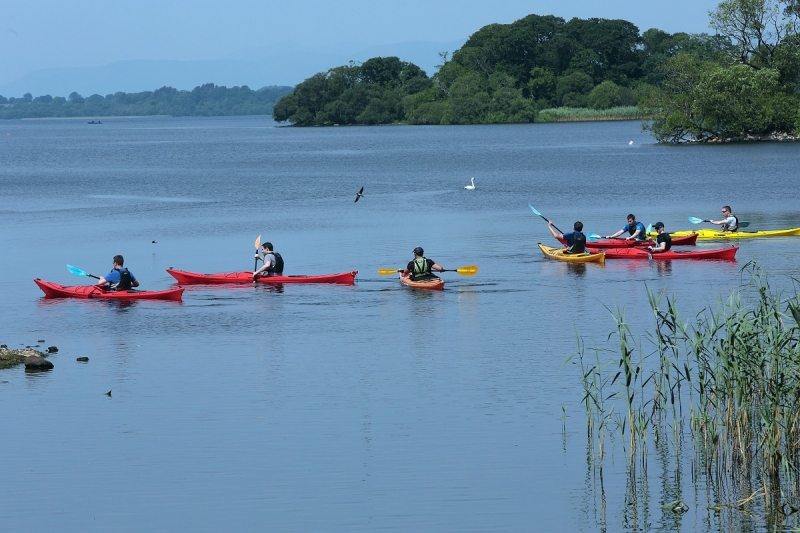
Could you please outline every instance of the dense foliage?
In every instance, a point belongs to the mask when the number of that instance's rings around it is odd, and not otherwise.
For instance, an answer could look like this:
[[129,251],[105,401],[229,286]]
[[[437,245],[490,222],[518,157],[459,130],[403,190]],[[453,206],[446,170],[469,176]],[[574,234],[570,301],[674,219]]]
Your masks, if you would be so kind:
[[723,0],[712,14],[711,22],[724,46],[718,49],[721,56],[706,57],[688,50],[670,58],[657,68],[663,80],[658,89],[642,100],[642,109],[655,119],[650,128],[658,140],[665,142],[783,138],[796,135],[800,125],[800,37],[798,30],[800,12],[797,0]]
[[401,121],[404,117],[403,100],[408,95],[420,92],[432,84],[423,70],[414,64],[401,61],[396,57],[370,59],[359,66],[354,64],[334,68],[325,73],[316,74],[296,87],[292,93],[282,98],[274,108],[273,117],[279,121],[291,120],[295,125],[377,124]]
[[[442,54],[443,64],[431,79],[412,64],[404,63],[397,58],[374,58],[361,65],[334,68],[309,78],[276,105],[273,116],[277,121],[289,121],[297,125],[362,124],[381,122],[407,122],[419,124],[445,124],[533,122],[540,111],[557,107],[606,109],[617,108],[630,109],[646,94],[650,94],[662,79],[659,68],[667,59],[685,50],[705,58],[722,57],[717,41],[707,36],[693,36],[682,33],[672,35],[656,30],[649,30],[642,36],[636,26],[624,20],[590,19],[565,20],[554,16],[530,15],[511,24],[493,24],[480,29],[450,58]],[[377,66],[389,76],[377,81],[367,73]],[[381,101],[383,113],[366,112]],[[348,110],[347,114],[336,113],[343,108]]]
[[95,94],[85,98],[73,91],[67,98],[47,95],[34,97],[28,93],[20,98],[6,98],[0,95],[0,118],[83,117],[164,115],[187,116],[269,115],[277,100],[292,91],[292,87],[266,87],[255,91],[245,86],[228,88],[211,84],[206,84],[189,91],[183,91],[168,87],[163,87],[155,91],[132,93],[119,92],[103,96]]
[[362,65],[352,64],[317,74],[302,83],[275,105],[273,118],[299,125],[364,124],[403,122],[419,124],[457,124],[531,122],[560,116],[553,108],[580,109],[580,113],[571,118],[580,119],[588,107],[599,111],[593,118],[630,118],[646,116],[654,120],[649,126],[660,141],[672,142],[767,136],[776,132],[793,134],[800,124],[797,111],[800,88],[800,38],[796,27],[799,10],[797,0],[723,0],[711,18],[718,35],[675,33],[650,29],[641,34],[635,24],[622,20],[562,18],[551,16],[530,15],[511,24],[491,24],[480,29],[450,58],[444,52],[439,70],[430,78],[414,65],[394,57],[370,59]]

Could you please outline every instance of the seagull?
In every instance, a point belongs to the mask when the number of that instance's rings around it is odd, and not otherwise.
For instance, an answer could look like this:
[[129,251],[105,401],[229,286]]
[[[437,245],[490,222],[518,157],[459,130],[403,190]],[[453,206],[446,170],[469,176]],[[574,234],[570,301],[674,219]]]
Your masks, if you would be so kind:
[[470,180],[470,184],[464,186],[464,189],[469,190],[475,190],[475,186],[474,177],[471,177]]
[[363,185],[357,193],[355,198],[354,203],[360,201],[358,200],[364,196],[363,191],[364,191],[364,187]]

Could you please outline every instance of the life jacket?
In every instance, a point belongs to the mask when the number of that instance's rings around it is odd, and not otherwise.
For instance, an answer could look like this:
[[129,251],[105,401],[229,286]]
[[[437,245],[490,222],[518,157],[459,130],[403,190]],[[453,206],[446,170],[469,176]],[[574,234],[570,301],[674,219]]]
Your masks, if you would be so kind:
[[427,259],[423,257],[418,258],[414,259],[413,264],[413,269],[411,273],[412,279],[418,279],[431,276],[432,275],[429,264]]
[[266,270],[270,273],[278,274],[279,275],[283,273],[284,269],[284,261],[280,253],[272,251],[271,253],[275,258],[275,262]]
[[117,291],[124,290],[128,290],[132,288],[132,276],[127,268],[123,268],[119,270],[120,278],[119,282],[115,284],[112,288]]
[[586,236],[581,232],[575,231],[573,235],[573,244],[567,249],[566,254],[581,254],[586,253]]
[[731,215],[735,220],[735,226],[730,226],[728,223],[724,224],[722,230],[725,231],[730,232],[734,232],[738,231],[739,222],[737,217],[736,216],[731,214]]

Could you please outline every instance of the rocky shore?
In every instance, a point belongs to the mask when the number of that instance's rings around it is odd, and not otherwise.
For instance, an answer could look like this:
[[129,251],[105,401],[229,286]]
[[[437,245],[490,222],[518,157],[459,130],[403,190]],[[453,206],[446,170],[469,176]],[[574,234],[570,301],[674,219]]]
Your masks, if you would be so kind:
[[46,353],[30,347],[26,347],[21,349],[13,349],[9,348],[5,345],[0,345],[0,369],[12,367],[23,363],[27,369],[34,370],[45,370],[53,368],[54,364],[46,359],[47,355],[58,352],[58,347],[52,346],[48,347]]

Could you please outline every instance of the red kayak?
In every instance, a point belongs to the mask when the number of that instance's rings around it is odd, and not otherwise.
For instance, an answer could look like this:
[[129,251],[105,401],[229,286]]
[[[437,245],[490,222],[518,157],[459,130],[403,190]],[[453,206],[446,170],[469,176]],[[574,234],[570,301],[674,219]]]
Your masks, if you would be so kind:
[[[638,241],[634,240],[627,240],[623,238],[615,238],[613,239],[607,239],[587,240],[587,248],[604,248],[644,248],[655,245],[655,242],[651,240]],[[697,232],[692,234],[683,236],[672,237],[672,245],[695,245],[698,237]],[[562,244],[566,245],[565,239],[558,239]]]
[[[180,270],[168,267],[167,272],[181,284],[253,284],[253,272],[238,272],[205,274]],[[286,275],[262,277],[257,278],[257,283],[278,284],[303,283],[321,283],[353,285],[358,271],[331,274],[309,275]]]
[[103,289],[95,285],[67,286],[35,278],[34,281],[44,293],[46,298],[68,298],[93,299],[134,300],[151,299],[181,301],[184,288],[178,287],[160,291],[142,291],[133,289],[129,290],[115,291]]
[[[652,254],[652,259],[657,260],[692,259],[734,260],[739,247],[734,246],[726,248],[694,250],[671,250],[664,252]],[[612,248],[604,250],[607,259],[625,258],[630,259],[641,259],[648,260],[651,255],[647,249],[635,248]]]

